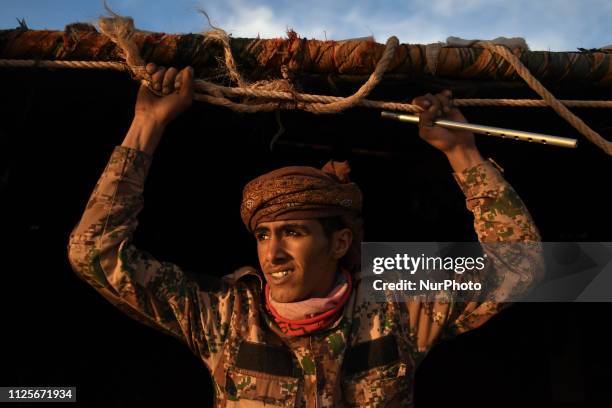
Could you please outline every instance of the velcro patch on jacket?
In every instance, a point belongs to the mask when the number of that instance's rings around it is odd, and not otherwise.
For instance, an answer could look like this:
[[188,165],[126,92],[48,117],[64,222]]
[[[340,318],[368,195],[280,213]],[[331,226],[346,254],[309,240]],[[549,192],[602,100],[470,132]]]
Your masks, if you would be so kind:
[[371,341],[361,343],[348,349],[344,361],[344,373],[351,374],[363,371],[395,362],[399,360],[399,355],[396,340],[393,335],[387,335]]
[[292,354],[289,349],[279,346],[243,341],[240,345],[236,361],[236,367],[239,368],[278,376],[293,377],[298,377],[294,363]]

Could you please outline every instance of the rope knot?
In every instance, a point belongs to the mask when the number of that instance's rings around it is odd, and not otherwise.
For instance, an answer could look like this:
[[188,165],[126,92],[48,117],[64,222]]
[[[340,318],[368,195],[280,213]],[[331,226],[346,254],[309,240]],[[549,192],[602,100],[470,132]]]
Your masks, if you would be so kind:
[[[230,108],[238,112],[249,112],[274,111],[280,108],[299,109],[318,114],[325,113],[338,113],[355,106],[371,104],[375,101],[366,101],[366,97],[378,84],[389,67],[399,45],[398,37],[392,36],[387,40],[384,51],[374,70],[366,82],[351,96],[344,98],[335,98],[316,95],[306,95],[298,93],[291,83],[291,71],[281,69],[282,79],[267,81],[260,81],[250,84],[244,80],[238,71],[232,55],[229,38],[225,31],[211,25],[214,29],[205,34],[205,41],[219,41],[223,47],[225,64],[228,74],[237,84],[236,88],[224,87],[201,79],[195,81],[196,89],[201,92],[194,95],[195,99]],[[501,37],[492,41],[471,41],[471,45],[476,45],[501,56],[527,83],[549,105],[575,128],[608,154],[612,155],[612,142],[605,139],[567,109],[565,105],[558,100],[536,79],[522,63],[518,56],[508,49],[508,43],[501,42],[514,40]],[[132,38],[135,32],[133,18],[120,16],[110,10],[105,4],[112,17],[104,17],[99,20],[100,31],[115,42],[130,69],[137,78],[151,79],[144,69],[145,64],[140,55],[139,50]],[[237,103],[230,100],[231,96],[253,98]],[[513,49],[520,55],[523,49],[519,46]],[[292,103],[285,102],[289,92]],[[439,51],[439,46],[431,46],[431,50]],[[436,69],[435,65],[429,67],[432,72]],[[411,106],[411,111],[415,110],[415,106]]]

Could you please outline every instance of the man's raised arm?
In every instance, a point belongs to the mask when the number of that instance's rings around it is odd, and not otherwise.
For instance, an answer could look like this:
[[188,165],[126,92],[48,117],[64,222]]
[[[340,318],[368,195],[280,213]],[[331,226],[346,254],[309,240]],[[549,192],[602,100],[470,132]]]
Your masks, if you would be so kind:
[[69,260],[75,272],[118,308],[138,320],[174,336],[187,343],[191,350],[209,362],[217,347],[223,340],[223,324],[229,317],[233,300],[231,291],[203,290],[176,265],[158,260],[133,245],[132,236],[138,224],[137,217],[143,206],[143,189],[154,151],[167,124],[191,104],[193,89],[193,71],[187,67],[178,76],[176,69],[159,69],[151,64],[147,68],[152,76],[153,87],[163,92],[164,96],[156,96],[141,84],[137,100],[134,119],[122,145],[116,147],[88,202],[80,221],[71,233],[68,248]]
[[476,147],[473,134],[469,131],[449,130],[433,124],[438,117],[460,122],[468,122],[461,112],[452,106],[451,92],[447,90],[435,96],[428,94],[412,101],[425,110],[420,114],[419,133],[421,138],[444,153],[454,171],[454,176],[466,198],[466,206],[474,214],[474,228],[487,259],[486,267],[478,278],[486,283],[487,301],[480,300],[434,304],[432,310],[416,302],[409,303],[410,324],[418,351],[427,351],[444,331],[446,336],[457,335],[481,326],[511,301],[515,300],[544,276],[544,266],[539,233],[526,207],[514,189],[502,176],[502,169],[492,162],[483,158]]

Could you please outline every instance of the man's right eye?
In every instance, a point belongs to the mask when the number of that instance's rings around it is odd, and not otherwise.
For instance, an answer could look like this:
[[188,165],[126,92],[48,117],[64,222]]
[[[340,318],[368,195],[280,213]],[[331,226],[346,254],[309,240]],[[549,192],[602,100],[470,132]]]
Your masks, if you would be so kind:
[[268,235],[269,234],[261,232],[263,233],[259,233],[255,234],[255,237],[257,241],[262,241],[268,239]]

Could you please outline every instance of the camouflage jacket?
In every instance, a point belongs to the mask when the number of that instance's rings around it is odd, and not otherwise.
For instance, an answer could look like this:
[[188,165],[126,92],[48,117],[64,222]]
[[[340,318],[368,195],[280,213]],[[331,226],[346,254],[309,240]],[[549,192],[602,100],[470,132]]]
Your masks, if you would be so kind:
[[[116,147],[89,200],[82,218],[71,234],[68,249],[70,262],[76,273],[112,303],[132,317],[178,338],[208,367],[214,382],[216,406],[264,407],[412,406],[412,390],[415,370],[430,348],[442,338],[467,331],[480,326],[498,312],[504,303],[492,302],[437,303],[401,302],[390,298],[388,303],[371,303],[363,295],[357,274],[353,291],[341,317],[329,328],[309,336],[284,337],[262,306],[262,277],[254,268],[246,267],[220,279],[187,273],[175,264],[160,261],[133,245],[132,237],[143,202],[143,187],[152,159],[143,152],[125,147]],[[474,225],[480,241],[539,241],[539,234],[524,204],[491,162],[485,161],[454,176],[467,199],[467,206],[474,214]],[[539,276],[542,264],[541,253],[535,249],[512,255],[490,253],[490,258],[499,260],[493,269],[505,268],[505,276],[512,277],[510,288],[529,286]]]

